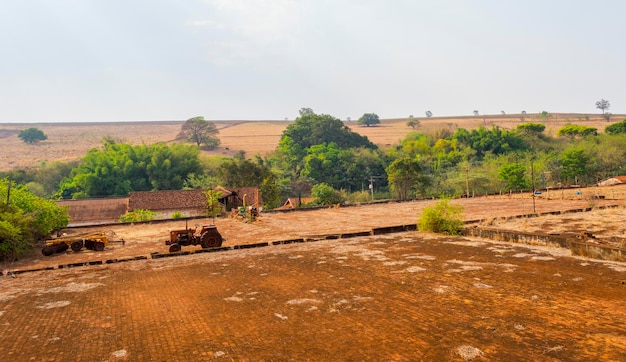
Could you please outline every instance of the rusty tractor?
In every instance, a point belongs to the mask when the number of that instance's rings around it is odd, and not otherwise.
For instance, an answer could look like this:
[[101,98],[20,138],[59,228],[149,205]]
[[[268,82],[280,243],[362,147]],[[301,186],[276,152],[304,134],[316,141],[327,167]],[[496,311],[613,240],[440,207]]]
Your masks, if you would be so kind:
[[222,245],[223,239],[221,235],[218,231],[216,225],[203,225],[199,233],[196,234],[197,228],[193,229],[185,228],[187,229],[174,230],[170,231],[170,239],[164,243],[169,246],[169,252],[176,252],[180,251],[182,246],[196,245],[200,245],[204,248],[210,248],[219,247]]
[[[103,251],[111,240],[109,238],[115,234],[111,231],[98,231],[96,232],[91,232],[73,235],[62,236],[47,240],[45,246],[42,250],[42,254],[45,256],[50,256],[54,254],[63,252],[70,248],[75,252],[79,252],[83,247],[90,250],[99,251]],[[119,241],[124,242],[124,240],[120,240]]]

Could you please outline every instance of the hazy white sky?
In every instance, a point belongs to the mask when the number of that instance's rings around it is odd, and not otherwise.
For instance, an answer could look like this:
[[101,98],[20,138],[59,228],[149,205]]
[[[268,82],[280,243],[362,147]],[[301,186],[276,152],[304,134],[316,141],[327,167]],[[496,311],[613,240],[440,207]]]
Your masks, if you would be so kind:
[[603,98],[611,101],[611,113],[626,113],[626,0],[267,0],[0,0],[0,123],[17,122],[157,120],[182,120],[199,115],[211,120],[246,119],[294,119],[302,106],[343,119],[373,112],[384,118],[423,116],[428,109],[436,116],[470,115],[474,109],[484,114],[550,111],[597,113],[595,102]]

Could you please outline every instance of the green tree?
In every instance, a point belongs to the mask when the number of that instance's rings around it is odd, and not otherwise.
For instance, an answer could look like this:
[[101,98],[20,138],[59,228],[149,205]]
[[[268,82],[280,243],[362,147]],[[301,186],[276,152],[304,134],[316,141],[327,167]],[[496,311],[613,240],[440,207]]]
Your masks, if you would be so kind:
[[19,184],[26,186],[32,192],[38,196],[46,198],[52,198],[59,188],[60,182],[69,176],[72,169],[78,165],[78,161],[65,162],[59,161],[43,162],[37,167],[0,172],[0,179],[7,178]]
[[299,115],[302,116],[310,115],[314,115],[315,113],[312,108],[304,107],[299,110]]
[[499,178],[505,182],[507,190],[520,190],[524,189],[528,187],[528,183],[525,177],[526,170],[524,166],[520,164],[514,163],[512,164],[506,164],[501,167],[499,173]]
[[606,127],[605,130],[606,133],[614,135],[626,133],[626,120],[621,121],[623,122],[619,122],[612,125]]
[[191,147],[179,144],[174,144],[170,146],[162,143],[158,143],[149,147],[151,155],[150,160],[146,165],[146,173],[151,186],[151,190],[178,190],[183,188],[185,180],[189,174],[196,173],[201,171],[198,156],[198,151]]
[[378,115],[374,113],[365,113],[358,119],[357,124],[360,125],[364,125],[368,127],[372,125],[380,124],[380,120]]
[[581,137],[593,135],[597,135],[597,128],[593,127],[584,126],[576,125],[566,125],[558,130],[558,136],[568,137],[572,139],[576,137]]
[[36,143],[43,140],[46,140],[47,138],[43,131],[37,128],[32,127],[27,129],[19,131],[18,137],[25,142],[25,143],[30,144]]
[[256,162],[256,163],[249,159],[230,159],[222,163],[217,170],[217,177],[225,187],[258,187],[266,208],[270,209],[278,206],[281,194],[281,186],[277,177],[267,165]]
[[170,190],[182,189],[189,174],[201,174],[201,165],[199,161],[199,151],[195,146],[176,144],[171,146],[161,143],[150,145],[133,146],[126,144],[119,144],[110,139],[104,139],[102,149],[95,148],[90,149],[77,168],[73,169],[70,176],[63,181],[57,194],[60,198],[77,198],[119,196],[125,196],[131,191]]
[[452,137],[460,143],[468,146],[475,150],[477,158],[481,159],[488,152],[492,153],[497,155],[515,151],[526,151],[528,147],[523,138],[515,132],[503,130],[494,125],[490,130],[482,126],[477,129],[469,131],[459,128]]
[[622,169],[626,163],[626,138],[622,135],[601,134],[596,137],[580,139],[573,147],[585,150],[585,155],[589,158],[587,165],[585,174],[580,176],[585,178],[589,182],[595,181],[617,175],[624,174]]
[[527,136],[538,136],[543,133],[546,127],[544,124],[528,122],[529,123],[520,124],[516,127],[517,131]]
[[[351,131],[349,127],[345,126],[342,121],[329,115],[322,115],[305,113],[299,117],[282,132],[281,140],[289,138],[303,149],[307,149],[314,145],[334,142],[339,148],[344,149],[354,147],[376,148],[376,146],[365,137]],[[278,149],[281,150],[281,144]]]
[[182,125],[181,130],[176,139],[187,140],[196,143],[199,147],[202,143],[209,149],[213,149],[219,145],[220,141],[216,136],[219,132],[214,123],[206,120],[202,116],[198,116],[189,119]]
[[315,145],[335,143],[336,147],[342,150],[362,147],[373,150],[378,148],[365,137],[353,132],[338,119],[329,115],[320,115],[307,111],[305,112],[301,111],[301,115],[283,131],[277,151],[273,157],[278,161],[272,161],[275,163],[280,162],[282,170],[283,168],[290,179],[301,179],[301,174],[305,165],[305,158],[309,153],[309,149]]
[[604,115],[606,110],[607,111],[610,107],[610,103],[608,100],[602,99],[601,100],[596,102],[595,104],[597,109],[599,109],[601,110]]
[[304,167],[302,175],[309,178],[318,183],[324,183],[334,187],[340,187],[343,176],[343,171],[344,165],[341,159],[342,151],[335,143],[321,143],[323,144],[314,145],[309,148],[308,153],[304,160]]
[[420,124],[420,123],[419,119],[414,119],[411,117],[413,119],[411,119],[406,123],[408,127],[415,129],[419,128]]
[[0,183],[0,259],[12,261],[24,256],[31,251],[36,241],[40,240],[50,234],[52,230],[64,228],[70,220],[66,209],[58,206],[52,201],[44,199],[33,194],[22,185],[12,185],[8,179],[2,179]]
[[331,186],[325,183],[321,183],[314,186],[311,191],[312,195],[315,199],[314,203],[322,205],[329,205],[336,204],[341,202],[341,194],[337,191]]
[[393,161],[386,169],[389,184],[392,190],[400,200],[406,200],[409,198],[411,191],[416,190],[420,185],[425,183],[425,182],[419,162],[414,159],[406,158],[401,158]]
[[307,155],[304,159],[304,167],[300,176],[310,179],[315,183],[326,183],[337,189],[341,189],[353,191],[360,189],[365,181],[371,176],[375,175],[380,176],[384,175],[384,161],[381,154],[378,150],[374,150],[363,148],[357,148],[341,149],[334,143],[327,144],[323,143],[309,148]]
[[576,148],[565,151],[562,153],[560,159],[562,168],[561,173],[564,179],[568,181],[574,181],[578,178],[586,175],[589,158],[586,154],[584,149]]

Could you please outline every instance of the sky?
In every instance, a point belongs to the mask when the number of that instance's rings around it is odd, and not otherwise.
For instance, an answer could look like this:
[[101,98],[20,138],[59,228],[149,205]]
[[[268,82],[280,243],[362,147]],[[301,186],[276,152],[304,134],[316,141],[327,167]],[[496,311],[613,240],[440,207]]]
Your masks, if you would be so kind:
[[209,120],[293,120],[303,106],[342,119],[357,119],[365,113],[376,113],[380,118],[421,117],[429,110],[436,116],[471,115],[475,109],[484,114],[535,112],[599,113],[594,104],[601,99],[610,100],[612,114],[626,114],[626,21],[626,0],[213,0],[0,0],[0,123],[149,121],[183,120],[200,115]]

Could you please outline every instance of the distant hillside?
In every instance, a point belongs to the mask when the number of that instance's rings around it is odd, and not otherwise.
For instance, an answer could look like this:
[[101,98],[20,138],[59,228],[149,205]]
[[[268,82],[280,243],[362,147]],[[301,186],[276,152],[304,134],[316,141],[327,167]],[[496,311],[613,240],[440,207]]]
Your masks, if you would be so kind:
[[[173,142],[181,128],[183,121],[146,121],[142,122],[101,122],[21,124],[0,124],[0,170],[16,169],[36,166],[43,162],[76,160],[80,158],[91,148],[99,146],[103,137],[111,137],[120,141],[135,144],[162,142]],[[219,129],[220,148],[206,154],[231,156],[242,149],[249,158],[256,154],[267,155],[276,149],[283,131],[292,121],[280,121],[213,120]],[[526,122],[543,122],[539,114],[508,114],[499,115],[444,117],[414,117],[421,122],[416,131],[427,133],[446,128],[453,131],[459,128],[472,129],[484,126],[489,128],[495,125],[504,129],[514,129],[519,124]],[[406,125],[408,118],[383,119],[379,125],[369,127],[359,126],[356,121],[344,121],[355,132],[366,136],[373,142],[382,147],[396,144],[414,129]],[[602,132],[606,126],[626,119],[626,115],[613,115],[610,123],[605,121],[599,114],[583,114],[553,113],[546,122],[546,134],[556,135],[557,130],[567,123],[572,123],[595,127]],[[26,145],[17,137],[18,131],[34,126],[40,129],[48,136],[47,140],[34,145]]]

